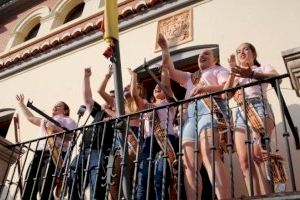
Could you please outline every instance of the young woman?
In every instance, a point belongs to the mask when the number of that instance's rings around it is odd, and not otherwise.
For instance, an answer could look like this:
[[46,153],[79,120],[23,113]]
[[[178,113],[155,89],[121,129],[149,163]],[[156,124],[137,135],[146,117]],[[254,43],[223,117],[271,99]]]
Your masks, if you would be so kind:
[[[129,177],[133,177],[134,165],[133,161],[136,159],[136,151],[135,147],[133,143],[137,143],[140,122],[139,121],[139,115],[135,115],[130,117],[129,125],[130,129],[131,137],[136,139],[131,139],[127,138],[129,159],[128,166],[128,170],[130,174]],[[113,184],[110,187],[110,192],[109,199],[114,200],[118,198],[118,194],[119,188],[120,183],[119,183],[121,171],[121,160],[119,148],[120,148],[120,143],[117,135],[117,139],[115,143],[115,147],[116,153],[115,151],[114,169],[113,174],[117,174],[112,179]],[[112,66],[110,65],[109,70],[101,84],[98,92],[105,101],[107,105],[104,107],[105,111],[111,115],[112,117],[116,117],[115,102],[114,97],[109,94],[105,91],[107,84],[113,72]],[[123,91],[125,111],[126,114],[134,113],[138,111],[138,108],[132,96],[130,90],[131,84],[124,87]],[[126,123],[124,123],[121,131],[125,132],[126,128]],[[140,96],[141,91],[141,87],[137,87],[137,92]],[[130,69],[128,73],[133,73]]]
[[[183,130],[183,137],[182,135],[183,146],[184,180],[186,193],[189,200],[196,199],[197,190],[198,192],[198,199],[201,199],[202,187],[202,183],[200,175],[197,181],[198,188],[195,187],[196,183],[195,172],[195,146],[196,138],[198,136],[199,156],[197,157],[198,161],[199,173],[202,163],[205,166],[211,181],[213,177],[212,167],[213,161],[211,158],[211,152],[210,148],[212,143],[212,134],[214,131],[215,137],[215,144],[217,147],[219,142],[218,131],[218,125],[215,120],[213,123],[214,130],[211,129],[212,125],[211,112],[201,99],[196,102],[193,102],[188,105],[186,121]],[[163,57],[168,68],[171,78],[186,89],[185,100],[196,95],[210,93],[222,90],[229,74],[227,70],[223,67],[219,66],[219,61],[215,51],[208,49],[203,50],[200,54],[198,58],[199,73],[201,78],[197,77],[193,74],[175,69],[174,65],[171,59],[167,43],[163,35],[160,35],[158,42],[162,50]],[[216,194],[219,199],[225,199],[229,198],[229,178],[224,164],[221,159],[219,151],[215,151],[215,178]],[[219,96],[215,100],[223,113],[227,114],[225,103]],[[197,109],[197,117],[194,116]],[[218,119],[215,115],[214,119]]]
[[[170,163],[174,162],[172,158],[176,159],[175,148],[174,150],[176,138],[173,127],[173,123],[176,111],[174,107],[170,107],[157,110],[156,112],[155,119],[152,119],[152,112],[146,113],[144,115],[145,122],[144,131],[144,138],[145,140],[142,149],[141,161],[139,167],[138,175],[137,198],[139,200],[147,199],[146,198],[147,187],[151,188],[154,187],[154,194],[150,188],[150,199],[168,199],[168,195],[176,195],[172,187],[169,194],[168,190],[169,186],[174,187],[172,180],[170,169]],[[153,90],[154,102],[148,103],[145,99],[141,98],[136,88],[137,86],[137,79],[136,74],[132,72],[132,83],[131,92],[134,99],[139,110],[169,104],[164,93],[160,87],[157,84]],[[166,87],[169,97],[174,97],[170,84],[170,80],[168,76],[166,68],[162,65],[162,72],[161,76],[162,84]],[[167,168],[167,175],[163,184],[164,163],[164,159],[159,152],[164,152],[165,140],[165,135],[167,134],[168,149],[169,153],[167,160],[165,163]],[[155,163],[153,170],[148,175],[149,159],[151,148],[151,137],[154,137],[151,158],[155,158],[153,162]],[[150,185],[147,185],[148,176],[151,176],[150,181],[151,179]],[[154,135],[152,135],[152,128],[154,125]]]
[[[260,80],[278,75],[275,69],[269,65],[261,65],[257,60],[257,53],[255,47],[249,43],[243,43],[236,49],[237,63],[235,55],[231,55],[228,60],[231,70],[231,74],[224,87],[224,89],[253,82],[254,81]],[[259,119],[263,128],[270,137],[275,125],[271,108],[268,102],[266,93],[268,85],[266,82],[261,85],[256,85],[251,87],[245,88],[245,98],[248,105],[252,104],[255,114]],[[235,114],[236,117],[235,122],[235,131],[234,138],[237,152],[240,164],[245,180],[249,195],[250,193],[250,182],[248,160],[247,153],[247,149],[245,142],[247,138],[246,131],[245,114],[243,110],[243,105],[240,105],[239,108]],[[257,127],[250,125],[253,131],[252,137],[255,138],[251,153],[253,160],[253,189],[254,195],[260,195],[268,193],[269,189],[267,183],[267,179],[262,161],[261,150],[261,135],[263,131],[260,134]],[[239,102],[237,94],[235,94],[235,100]],[[264,128],[264,119],[267,125]],[[247,122],[251,123],[249,118]]]
[[[67,135],[63,140],[63,136],[58,136],[55,140],[55,144],[50,143],[51,139],[47,140],[48,144],[45,148],[45,140],[41,140],[38,144],[38,146],[33,159],[31,163],[26,176],[27,181],[22,195],[22,199],[37,199],[37,194],[39,191],[41,199],[48,199],[49,195],[53,200],[54,198],[51,189],[53,179],[53,175],[55,171],[58,158],[55,160],[50,158],[50,149],[55,145],[56,149],[62,149],[61,155],[65,155],[68,148],[69,142],[73,138]],[[44,137],[49,135],[53,133],[57,133],[63,131],[61,128],[56,126],[50,122],[43,118],[33,115],[31,111],[28,109],[24,103],[25,98],[23,94],[15,95],[20,108],[23,113],[28,121],[33,124],[39,127],[38,137]],[[52,110],[52,114],[53,120],[57,121],[61,126],[71,130],[76,128],[76,122],[69,117],[70,110],[68,105],[62,101],[58,101],[54,106]],[[38,170],[39,163],[42,164]],[[35,184],[34,184],[36,180],[38,182]],[[55,194],[56,196],[60,194]]]

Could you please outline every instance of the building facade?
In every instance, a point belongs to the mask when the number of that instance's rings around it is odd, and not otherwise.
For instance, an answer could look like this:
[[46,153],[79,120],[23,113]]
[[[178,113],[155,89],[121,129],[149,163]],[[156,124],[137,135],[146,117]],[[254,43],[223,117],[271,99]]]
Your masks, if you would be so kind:
[[[83,103],[82,90],[84,67],[92,67],[91,85],[94,99],[100,103],[104,103],[96,91],[108,70],[109,61],[102,55],[108,46],[103,40],[101,29],[103,24],[104,0],[13,0],[6,1],[0,5],[0,68],[0,109],[14,108],[18,114],[19,110],[15,96],[22,93],[44,112],[49,113],[55,102],[62,100],[68,103],[71,109],[71,117],[77,119],[76,110]],[[282,52],[300,46],[300,28],[298,20],[299,16],[300,1],[296,0],[285,1],[281,0],[176,0],[118,0],[120,37],[119,35],[123,85],[129,84],[130,76],[127,71],[128,67],[140,72],[140,79],[146,91],[152,89],[154,83],[143,71],[141,67],[145,59],[150,60],[159,57],[161,53],[156,44],[158,33],[163,33],[169,41],[172,51],[178,51],[177,66],[192,69],[197,65],[196,55],[198,51],[197,46],[218,45],[220,59],[223,66],[228,67],[227,59],[236,49],[241,42],[249,42],[254,44],[258,52],[258,60],[262,63],[272,64],[281,75],[287,73],[284,61],[282,57]],[[299,99],[292,87],[289,79],[284,79],[281,85],[283,96],[296,127],[300,127],[300,110]],[[269,87],[268,94],[276,119],[277,139],[273,138],[273,149],[278,148],[284,156],[285,152],[284,141],[282,137],[283,127],[281,112],[275,92]],[[36,138],[36,128],[26,121],[24,116],[19,114],[20,134],[19,141],[25,141]],[[296,184],[300,184],[299,164],[300,160],[292,137],[290,137]],[[5,138],[15,144],[14,128],[12,122]],[[245,194],[246,190],[244,184],[236,184],[235,191],[237,195]],[[111,79],[107,90],[114,89],[114,83]],[[288,191],[292,187],[288,182]],[[195,46],[194,50],[188,49]]]

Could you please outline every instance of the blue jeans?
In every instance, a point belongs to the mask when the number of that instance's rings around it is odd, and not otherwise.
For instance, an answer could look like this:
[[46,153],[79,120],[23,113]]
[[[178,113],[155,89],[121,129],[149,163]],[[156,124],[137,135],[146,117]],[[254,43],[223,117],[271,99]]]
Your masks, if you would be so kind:
[[[153,138],[153,154],[155,157],[154,161],[151,161],[151,165],[153,166],[154,163],[154,168],[152,167],[152,169],[149,175],[150,175],[150,185],[147,185],[149,164],[148,158],[150,155],[150,146],[151,138],[149,137],[145,139],[145,143],[143,144],[141,161],[139,166],[138,177],[137,196],[137,200],[142,200],[146,199],[147,186],[150,188],[150,199],[154,199],[161,200],[162,198],[162,186],[163,176],[164,158],[159,155],[159,152],[161,149],[157,142],[155,138]],[[165,192],[165,199],[168,199],[168,189],[170,181],[170,170],[169,166],[168,161],[166,162],[167,168],[165,189],[164,194]],[[169,139],[173,145],[174,148],[175,140],[176,140],[175,136],[169,135]],[[154,192],[156,193],[153,193],[153,186],[154,188]]]
[[[80,199],[81,192],[83,185],[82,185],[84,180],[82,180],[85,174],[84,170],[88,164],[87,178],[90,189],[90,199],[102,199],[102,195],[104,200],[105,188],[101,187],[100,180],[101,182],[101,177],[105,177],[105,167],[106,167],[103,161],[104,155],[103,156],[100,163],[99,170],[98,172],[99,151],[94,149],[90,151],[89,149],[85,149],[71,161],[70,168],[70,177],[68,181],[69,193],[69,198],[71,195],[71,191],[72,193],[72,199]],[[89,154],[89,151],[90,153],[90,158],[89,165],[87,162]],[[72,189],[72,185],[74,185],[74,188],[72,192]],[[98,176],[98,185],[96,182]],[[77,171],[76,168],[76,164],[77,166]],[[95,188],[97,191],[95,192]],[[94,192],[95,196],[94,198]],[[101,197],[99,195],[100,193]]]

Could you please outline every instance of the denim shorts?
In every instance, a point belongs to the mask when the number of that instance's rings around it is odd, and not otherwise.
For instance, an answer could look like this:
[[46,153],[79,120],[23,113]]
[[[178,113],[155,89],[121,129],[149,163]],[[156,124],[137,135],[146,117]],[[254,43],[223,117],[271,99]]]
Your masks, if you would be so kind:
[[[214,117],[213,124],[212,123],[212,117],[211,112],[207,106],[200,100],[195,101],[197,102],[193,102],[188,105],[187,116],[187,118],[183,128],[183,132],[182,139],[185,140],[196,140],[196,137],[198,137],[200,133],[206,130],[207,129],[211,129],[213,125],[214,129],[218,127],[217,121],[217,117],[214,112]],[[225,118],[226,120],[228,116],[228,110],[226,104],[226,102],[218,98],[215,102],[217,103],[219,108],[220,108]],[[196,114],[196,103],[197,105],[197,117]],[[197,119],[197,124],[196,122]],[[197,125],[197,130],[196,128]]]
[[[258,98],[253,98],[247,99],[247,102],[251,103],[259,116],[263,121],[265,117],[266,118],[274,119],[274,116],[270,105],[266,99],[262,100],[261,98],[257,97]],[[241,108],[238,108],[236,112],[235,113],[235,127],[246,129],[245,115]]]

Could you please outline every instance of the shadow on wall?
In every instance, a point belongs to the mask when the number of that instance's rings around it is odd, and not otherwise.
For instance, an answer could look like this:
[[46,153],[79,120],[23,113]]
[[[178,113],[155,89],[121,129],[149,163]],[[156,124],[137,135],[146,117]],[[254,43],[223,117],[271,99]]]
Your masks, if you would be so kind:
[[[276,134],[273,134],[272,141],[272,145],[273,149],[271,150],[275,151],[276,147],[277,146],[279,150],[277,153],[281,155],[285,160],[285,169],[287,173],[288,176],[287,191],[292,191],[290,173],[288,159],[288,155],[286,143],[286,139],[283,137],[284,131],[285,133],[283,122],[281,122],[276,125],[277,134]],[[286,123],[287,131],[290,135],[288,141],[289,139],[289,144],[290,146],[293,169],[295,177],[294,177],[296,182],[297,190],[298,192],[300,189],[300,156],[299,158],[300,149],[296,150],[295,140],[288,123],[286,119]],[[299,136],[300,124],[300,104],[294,104],[287,106],[294,124],[294,126],[296,126],[298,130],[298,134]],[[277,145],[276,144],[276,135],[277,135]]]

